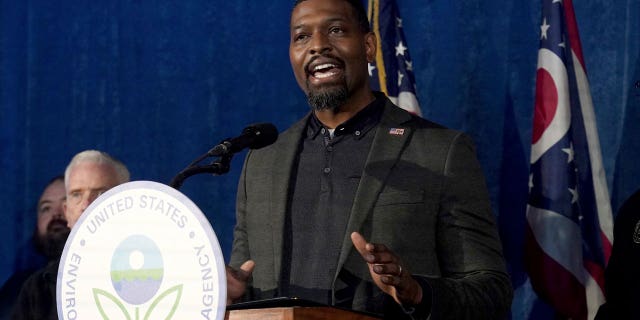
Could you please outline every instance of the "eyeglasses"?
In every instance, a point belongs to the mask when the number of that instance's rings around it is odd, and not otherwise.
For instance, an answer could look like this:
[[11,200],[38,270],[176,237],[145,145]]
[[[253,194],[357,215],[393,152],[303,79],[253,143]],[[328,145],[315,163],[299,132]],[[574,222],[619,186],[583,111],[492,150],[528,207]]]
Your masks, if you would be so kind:
[[88,199],[89,204],[95,200],[95,199],[107,191],[107,189],[99,189],[97,190],[86,190],[82,191],[80,190],[71,192],[66,198],[67,204],[79,205],[84,199]]

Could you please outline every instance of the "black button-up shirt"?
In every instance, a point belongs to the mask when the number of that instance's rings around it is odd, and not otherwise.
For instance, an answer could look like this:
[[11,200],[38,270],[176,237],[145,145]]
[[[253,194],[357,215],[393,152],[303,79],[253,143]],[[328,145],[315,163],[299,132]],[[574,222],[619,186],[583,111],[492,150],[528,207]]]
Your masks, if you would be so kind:
[[350,119],[330,132],[313,114],[310,118],[299,150],[296,169],[291,181],[292,190],[286,228],[281,295],[303,298],[323,303],[330,303],[332,282],[347,224],[353,202],[375,133],[375,128],[380,119],[384,104],[384,98],[378,98]]

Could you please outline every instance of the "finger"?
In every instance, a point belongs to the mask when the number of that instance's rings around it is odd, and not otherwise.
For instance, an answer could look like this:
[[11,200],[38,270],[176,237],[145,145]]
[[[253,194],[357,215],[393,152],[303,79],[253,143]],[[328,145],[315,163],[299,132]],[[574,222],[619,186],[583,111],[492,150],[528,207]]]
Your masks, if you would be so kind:
[[252,260],[246,260],[240,267],[240,269],[246,273],[251,274],[253,271],[255,267],[255,262]]
[[389,251],[387,247],[383,244],[369,243],[367,245],[367,249],[370,251],[375,253],[380,252],[384,252]]
[[397,263],[398,259],[397,258],[393,253],[389,251],[384,251],[386,252],[381,252],[371,253],[374,259],[372,261],[373,263],[380,264],[390,264]]
[[398,257],[384,245],[378,244],[367,243],[366,245],[367,251],[366,249],[367,254],[362,256],[370,263],[380,264],[395,263],[399,261]]
[[251,260],[247,260],[241,265],[239,269],[236,269],[232,267],[228,266],[226,266],[226,271],[234,278],[240,281],[245,281],[250,278],[251,275],[255,266],[255,262]]
[[360,234],[357,232],[352,232],[351,235],[351,239],[354,246],[359,253],[364,257],[369,254],[369,253],[366,247],[367,247],[367,242],[365,238]]
[[398,277],[402,276],[402,272],[401,267],[397,264],[390,263],[388,264],[375,264],[373,267],[373,271],[378,274],[381,275],[386,275]]
[[369,263],[373,263],[376,259],[374,255],[368,248],[371,244],[367,242],[365,238],[360,234],[358,232],[354,232],[351,234],[351,238],[355,248],[361,255],[365,261]]
[[388,275],[386,275],[380,277],[382,283],[384,283],[384,284],[396,287],[400,287],[401,279],[402,281],[401,277]]
[[238,279],[245,281],[249,279],[250,278],[255,267],[255,262],[252,260],[246,260],[240,267],[238,274],[239,275]]
[[390,251],[387,248],[384,244],[372,243],[367,242],[362,235],[356,232],[352,232],[352,241],[354,241],[354,237],[356,238],[359,243],[358,245],[362,247],[363,246],[362,250],[359,250],[361,253],[363,249],[364,250],[371,254],[381,253]]

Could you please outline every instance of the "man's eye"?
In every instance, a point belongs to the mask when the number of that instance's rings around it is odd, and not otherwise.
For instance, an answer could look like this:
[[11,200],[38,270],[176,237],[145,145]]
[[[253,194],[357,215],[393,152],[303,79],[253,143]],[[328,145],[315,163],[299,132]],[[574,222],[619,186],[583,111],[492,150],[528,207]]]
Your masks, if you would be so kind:
[[333,27],[330,29],[330,33],[342,33],[344,30],[340,27]]
[[308,36],[304,34],[299,34],[294,37],[294,40],[295,42],[302,41],[308,38]]

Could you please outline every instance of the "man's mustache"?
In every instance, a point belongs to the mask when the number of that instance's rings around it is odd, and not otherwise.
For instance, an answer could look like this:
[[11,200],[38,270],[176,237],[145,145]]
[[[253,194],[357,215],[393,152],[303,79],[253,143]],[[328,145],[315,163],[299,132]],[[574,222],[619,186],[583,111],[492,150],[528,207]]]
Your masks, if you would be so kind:
[[322,58],[327,58],[333,60],[339,67],[343,67],[345,64],[343,60],[331,54],[325,54],[327,53],[319,55],[318,55],[311,58],[306,64],[304,68],[307,74],[313,73],[311,72],[313,71],[309,69],[310,65],[316,60]]
[[51,231],[58,230],[61,228],[68,228],[67,225],[67,221],[64,219],[59,218],[55,218],[51,220],[47,226],[47,231]]

